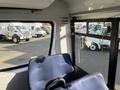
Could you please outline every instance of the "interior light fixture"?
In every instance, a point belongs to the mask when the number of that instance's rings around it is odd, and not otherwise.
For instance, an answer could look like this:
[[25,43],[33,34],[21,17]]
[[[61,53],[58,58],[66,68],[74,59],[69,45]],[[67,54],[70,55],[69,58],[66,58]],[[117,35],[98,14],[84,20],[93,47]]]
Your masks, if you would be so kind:
[[88,11],[89,11],[93,10],[93,7],[88,7]]

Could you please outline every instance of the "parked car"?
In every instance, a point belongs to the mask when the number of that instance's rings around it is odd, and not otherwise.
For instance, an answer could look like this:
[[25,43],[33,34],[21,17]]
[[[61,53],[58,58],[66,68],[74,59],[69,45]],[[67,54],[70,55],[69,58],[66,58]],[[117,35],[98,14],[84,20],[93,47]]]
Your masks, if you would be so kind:
[[39,37],[43,36],[43,37],[47,35],[46,31],[45,31],[41,28],[34,28],[36,29],[32,30],[32,36],[35,37]]
[[7,26],[3,26],[1,30],[0,29],[0,34],[1,40],[11,40],[15,43],[19,43],[22,39],[23,40],[29,41],[31,37],[32,37],[30,31],[29,33],[29,29],[28,31],[25,27],[21,26],[15,26],[11,25],[13,26],[9,25]]
[[[98,50],[99,50],[103,47],[104,48],[110,48],[110,40],[103,39],[101,38],[102,39],[98,38],[90,37],[86,36],[85,39],[84,43],[86,47],[93,51]],[[110,36],[110,26],[106,27],[104,27],[98,30],[96,30],[93,32],[91,32],[97,35],[103,35]],[[119,50],[120,48],[120,43],[119,45]],[[102,30],[101,31],[101,29],[102,29]],[[92,29],[92,31],[93,31],[93,30]]]
[[85,43],[86,47],[93,51],[96,50],[101,49],[101,46],[106,47],[110,47],[110,40],[101,39],[97,38],[90,37],[86,37],[85,39]]
[[50,34],[50,32],[46,29],[48,28],[42,27],[40,28],[43,30],[48,34]]

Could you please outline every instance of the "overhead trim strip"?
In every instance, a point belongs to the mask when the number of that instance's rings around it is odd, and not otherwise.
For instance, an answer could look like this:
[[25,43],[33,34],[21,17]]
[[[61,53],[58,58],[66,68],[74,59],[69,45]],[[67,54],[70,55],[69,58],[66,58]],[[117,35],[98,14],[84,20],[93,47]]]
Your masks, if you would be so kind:
[[103,12],[116,11],[120,11],[120,6],[116,6],[114,7],[105,8],[101,9],[97,9],[89,11],[82,11],[69,14],[72,16],[75,16],[81,14],[96,13],[99,12]]

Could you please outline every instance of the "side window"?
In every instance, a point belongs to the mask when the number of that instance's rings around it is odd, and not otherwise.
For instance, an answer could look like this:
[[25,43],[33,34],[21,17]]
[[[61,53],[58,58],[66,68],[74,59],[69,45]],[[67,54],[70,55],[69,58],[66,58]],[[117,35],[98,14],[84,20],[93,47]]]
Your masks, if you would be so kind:
[[89,27],[88,25],[89,29],[88,27],[88,33],[91,34],[101,35],[106,36],[110,36],[111,34],[111,23],[109,22],[89,22]]
[[10,26],[6,26],[8,31],[10,30]]
[[86,34],[87,32],[87,23],[85,22],[75,22],[75,32]]
[[14,31],[15,30],[14,26],[7,26],[8,31]]
[[[17,66],[25,64],[29,64],[28,63],[31,57],[35,56],[48,55],[51,41],[52,28],[53,26],[52,22],[32,22],[28,23],[24,22],[13,22],[9,23],[9,22],[4,23],[0,22],[0,27],[2,26],[6,27],[7,30],[0,34],[1,35],[0,44],[0,69],[3,69]],[[15,34],[17,35],[14,35],[14,32],[11,32],[9,38],[7,34],[9,30],[16,30],[20,32]],[[42,27],[47,28],[43,31],[35,32],[36,27],[37,28],[41,28]],[[2,38],[4,36],[7,38]],[[15,28],[15,27],[19,27],[20,28]]]
[[111,33],[112,23],[110,22],[88,21],[83,21],[85,22],[81,21],[82,22],[76,21],[78,22],[74,22],[75,32],[75,54],[76,64],[86,71],[90,73],[97,72],[98,72],[102,73],[105,79],[106,82],[107,80],[108,73],[109,57],[110,43],[110,39]]

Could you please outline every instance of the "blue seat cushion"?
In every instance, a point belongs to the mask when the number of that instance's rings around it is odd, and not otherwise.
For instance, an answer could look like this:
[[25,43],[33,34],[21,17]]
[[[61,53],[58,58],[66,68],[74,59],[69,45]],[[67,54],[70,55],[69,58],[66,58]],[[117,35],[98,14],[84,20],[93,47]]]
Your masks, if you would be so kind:
[[44,90],[47,83],[49,81],[53,79],[58,77],[62,77],[66,75],[68,73],[72,72],[74,69],[72,65],[71,60],[69,54],[58,54],[56,55],[48,56],[46,57],[38,58],[35,60],[31,60],[29,64],[29,77],[30,89],[33,90]]
[[[68,90],[108,90],[108,89],[105,82],[103,77],[102,74],[98,73],[90,75],[88,75],[84,77],[81,79],[79,79],[75,81],[70,84],[70,87],[68,87]],[[61,90],[63,90],[62,88]],[[66,88],[65,90],[67,90]]]

